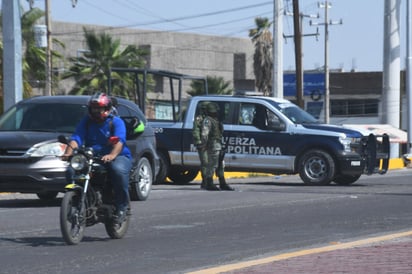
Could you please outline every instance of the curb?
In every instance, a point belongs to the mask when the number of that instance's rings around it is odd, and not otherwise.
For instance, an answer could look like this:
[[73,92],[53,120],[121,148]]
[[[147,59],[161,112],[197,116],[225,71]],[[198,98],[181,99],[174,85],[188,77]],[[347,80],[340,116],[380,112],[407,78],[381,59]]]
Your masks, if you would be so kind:
[[[271,174],[264,173],[248,172],[225,172],[225,178],[228,179],[242,178],[255,177],[274,176]],[[389,160],[389,170],[406,168],[405,167],[405,161],[401,158],[394,158]],[[200,172],[194,180],[198,181],[202,181],[201,180]]]

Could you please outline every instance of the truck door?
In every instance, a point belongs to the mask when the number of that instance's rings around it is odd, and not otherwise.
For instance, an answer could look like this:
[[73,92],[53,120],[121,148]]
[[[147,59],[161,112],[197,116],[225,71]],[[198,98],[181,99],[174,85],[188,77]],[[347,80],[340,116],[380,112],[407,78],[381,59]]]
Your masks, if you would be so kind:
[[262,171],[289,170],[293,169],[293,163],[294,157],[290,155],[284,155],[284,152],[289,150],[288,146],[294,145],[290,141],[291,136],[286,132],[284,123],[278,116],[263,104],[255,103],[246,103],[240,102],[238,106],[233,125],[225,127],[225,141],[227,145],[227,152],[225,157],[227,170]]

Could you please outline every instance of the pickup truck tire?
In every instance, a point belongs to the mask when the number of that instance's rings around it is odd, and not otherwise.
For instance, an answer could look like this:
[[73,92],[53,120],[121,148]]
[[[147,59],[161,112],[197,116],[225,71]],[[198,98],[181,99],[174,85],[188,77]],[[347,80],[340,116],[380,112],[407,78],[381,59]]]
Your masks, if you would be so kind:
[[150,163],[148,159],[143,156],[139,161],[136,168],[133,171],[130,177],[130,182],[129,195],[131,201],[146,201],[149,196],[152,187],[153,179],[153,174],[152,169]]
[[156,184],[160,184],[164,182],[165,182],[166,179],[169,172],[169,167],[170,165],[168,159],[164,153],[158,151],[159,161],[160,162],[159,164],[160,168],[155,182]]
[[198,174],[199,170],[195,169],[183,169],[176,167],[171,169],[168,176],[171,181],[175,184],[186,184],[190,183],[193,179],[195,179]]
[[333,180],[336,184],[341,185],[350,185],[357,181],[360,177],[362,175],[358,174],[360,175],[340,175],[336,176]]
[[298,171],[301,178],[305,184],[310,185],[329,185],[335,176],[335,164],[333,159],[330,154],[322,150],[313,149],[305,152],[300,158],[298,164]]

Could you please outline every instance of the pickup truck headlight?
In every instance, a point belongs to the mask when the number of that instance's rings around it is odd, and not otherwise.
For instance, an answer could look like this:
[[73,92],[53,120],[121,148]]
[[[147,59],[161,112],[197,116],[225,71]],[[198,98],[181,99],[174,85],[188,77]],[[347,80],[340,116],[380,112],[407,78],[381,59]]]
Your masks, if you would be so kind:
[[59,142],[52,142],[54,143],[49,143],[38,146],[31,147],[26,153],[26,155],[33,157],[56,156],[61,156],[64,154],[66,147],[67,146]]
[[360,138],[352,138],[346,137],[342,137],[338,139],[343,146],[343,148],[345,152],[356,152],[358,149],[360,145]]

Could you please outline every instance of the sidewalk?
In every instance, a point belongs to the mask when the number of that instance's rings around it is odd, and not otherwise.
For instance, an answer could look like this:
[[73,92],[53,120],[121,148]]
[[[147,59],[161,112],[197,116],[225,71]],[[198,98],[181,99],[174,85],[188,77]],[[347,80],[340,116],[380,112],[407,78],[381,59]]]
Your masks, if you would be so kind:
[[331,243],[327,246],[287,253],[260,259],[242,262],[234,264],[206,269],[193,273],[215,273],[236,274],[265,273],[288,274],[303,273],[307,274],[332,273],[357,273],[361,274],[380,273],[394,273],[405,274],[412,273],[412,231],[398,233],[365,239],[357,241],[345,243]]

